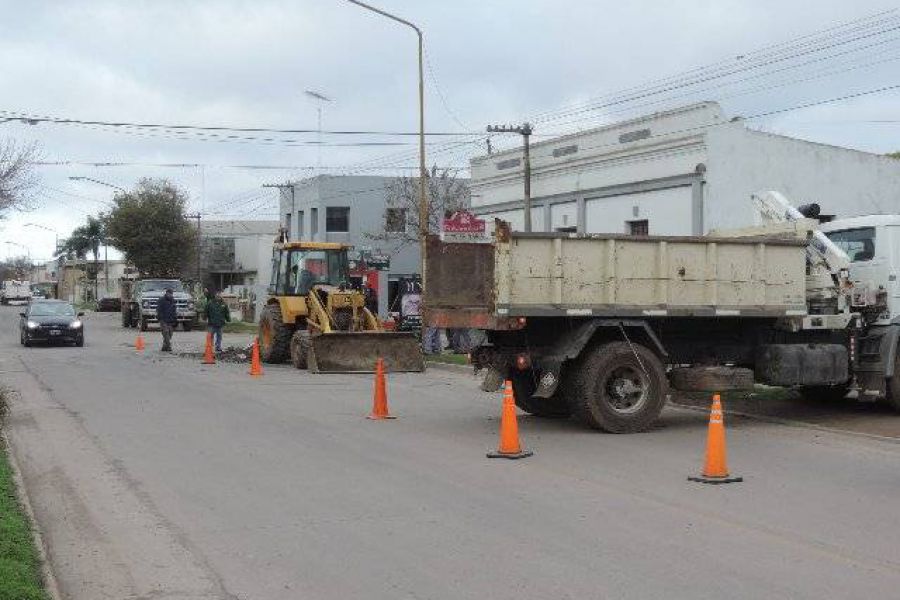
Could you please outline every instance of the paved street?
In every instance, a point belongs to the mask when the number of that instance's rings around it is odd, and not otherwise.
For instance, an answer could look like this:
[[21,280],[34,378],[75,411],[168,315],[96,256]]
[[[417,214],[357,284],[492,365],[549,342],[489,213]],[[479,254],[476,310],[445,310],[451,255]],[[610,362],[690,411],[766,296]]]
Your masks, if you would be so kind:
[[[392,422],[366,421],[372,396],[370,376],[311,375],[285,367],[267,367],[263,379],[248,378],[245,365],[200,366],[197,361],[158,354],[159,334],[151,332],[143,356],[130,348],[135,332],[118,327],[118,314],[88,314],[85,348],[19,347],[16,308],[0,310],[0,381],[21,392],[13,401],[7,430],[64,596],[77,599],[126,598],[356,599],[689,598],[815,598],[892,597],[900,585],[900,513],[895,508],[899,482],[900,444],[883,440],[737,418],[729,422],[729,463],[746,482],[729,486],[705,486],[685,481],[700,468],[706,416],[696,411],[669,408],[654,432],[620,437],[589,432],[571,422],[520,418],[521,435],[536,455],[524,461],[490,461],[483,454],[495,444],[500,395],[481,393],[470,375],[444,370],[389,376]],[[197,349],[203,333],[176,333],[176,349]],[[896,425],[900,418],[882,413],[879,417]]]

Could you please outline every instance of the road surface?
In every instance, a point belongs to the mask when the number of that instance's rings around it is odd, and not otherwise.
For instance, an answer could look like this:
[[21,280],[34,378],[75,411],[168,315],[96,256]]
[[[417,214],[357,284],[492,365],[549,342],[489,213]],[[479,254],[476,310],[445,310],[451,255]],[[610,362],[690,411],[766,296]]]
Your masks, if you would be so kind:
[[[0,314],[0,379],[17,391],[6,428],[64,597],[78,599],[383,599],[786,598],[895,597],[900,585],[899,445],[892,441],[736,418],[729,421],[729,464],[746,482],[727,486],[706,486],[685,480],[700,468],[705,432],[705,414],[671,407],[653,432],[627,436],[596,434],[568,421],[520,418],[521,438],[536,454],[522,461],[489,460],[483,455],[496,444],[500,395],[481,393],[470,375],[444,370],[390,376],[388,387],[394,421],[368,422],[372,385],[369,376],[311,375],[285,367],[267,367],[261,379],[247,377],[245,364],[202,366],[195,360],[160,355],[158,334],[149,333],[147,351],[141,355],[130,347],[135,332],[117,327],[118,314],[88,314],[85,348],[23,348],[18,345],[17,309],[4,307]],[[197,349],[203,333],[177,333],[176,348]]]

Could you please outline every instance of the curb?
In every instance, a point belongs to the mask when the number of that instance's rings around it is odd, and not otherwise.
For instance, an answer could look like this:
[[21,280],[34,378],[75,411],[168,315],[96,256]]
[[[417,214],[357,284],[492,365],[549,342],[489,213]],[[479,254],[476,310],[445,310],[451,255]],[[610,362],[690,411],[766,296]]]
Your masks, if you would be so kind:
[[[775,424],[812,430],[844,436],[868,439],[895,444],[900,444],[900,438],[840,429],[796,420],[774,417],[724,409],[725,414],[748,419]],[[668,405],[684,410],[708,414],[709,409],[670,401]]]
[[16,494],[29,522],[34,543],[37,550],[40,562],[40,571],[42,582],[47,593],[51,600],[62,600],[57,580],[50,566],[45,546],[32,507],[19,464],[16,458],[5,432],[0,428],[0,441],[7,450],[7,454],[13,475],[13,479],[16,487]]
[[438,370],[442,370],[459,373],[472,374],[474,373],[471,365],[462,365],[437,361],[433,361],[426,359],[426,367],[429,369],[433,368]]

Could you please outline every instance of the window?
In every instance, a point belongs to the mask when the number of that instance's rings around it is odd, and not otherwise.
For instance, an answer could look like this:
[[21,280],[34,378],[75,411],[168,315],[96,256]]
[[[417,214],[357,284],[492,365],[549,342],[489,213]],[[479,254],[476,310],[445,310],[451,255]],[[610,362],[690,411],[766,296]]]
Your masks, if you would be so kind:
[[347,257],[344,251],[308,250],[296,250],[290,252],[287,294],[307,295],[314,285],[320,284],[337,285],[349,283],[349,273]]
[[297,212],[297,231],[298,229],[297,238],[299,240],[303,240],[305,233],[304,211],[301,210]]
[[385,212],[385,231],[388,232],[401,233],[406,231],[407,221],[407,209],[403,208],[387,208]]
[[311,237],[314,238],[318,233],[319,224],[318,219],[318,208],[311,208],[310,213],[311,217],[310,230]]
[[847,254],[852,262],[860,262],[872,260],[875,254],[875,228],[863,228],[829,232],[826,232],[827,237]]
[[350,207],[326,207],[326,232],[349,232],[349,217]]
[[634,236],[645,236],[649,235],[649,225],[648,220],[637,220],[633,221],[627,221],[627,234]]
[[285,228],[287,239],[291,239],[292,231],[291,227],[292,223],[291,221],[292,217],[291,213],[286,213],[285,217]]

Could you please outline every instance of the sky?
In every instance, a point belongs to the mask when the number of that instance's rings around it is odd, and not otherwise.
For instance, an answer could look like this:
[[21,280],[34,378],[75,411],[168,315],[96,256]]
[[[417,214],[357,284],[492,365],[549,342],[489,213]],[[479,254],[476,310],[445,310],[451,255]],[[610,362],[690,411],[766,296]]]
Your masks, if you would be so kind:
[[[277,190],[262,186],[316,175],[410,173],[418,163],[414,135],[317,135],[319,110],[324,130],[414,133],[418,128],[416,40],[413,30],[343,0],[169,1],[0,1],[0,140],[39,144],[42,164],[34,166],[40,182],[26,211],[8,213],[0,223],[0,259],[28,253],[34,260],[50,258],[56,236],[63,238],[89,215],[106,209],[115,189],[79,177],[129,189],[142,177],[166,177],[186,191],[191,211],[200,211],[204,219],[277,219]],[[700,0],[615,2],[603,0],[372,0],[376,5],[417,24],[424,31],[426,54],[426,129],[455,136],[428,136],[428,163],[465,172],[470,158],[485,153],[486,125],[534,121],[536,135],[551,136],[702,100],[718,100],[729,115],[744,117],[900,85],[900,12],[895,1]],[[747,120],[748,125],[771,132],[878,153],[900,150],[900,88]],[[210,132],[205,135],[172,130],[2,120],[26,115],[87,121],[309,130],[298,134]],[[735,68],[737,74],[679,87],[689,78]],[[516,142],[508,136],[492,140],[497,148]],[[306,91],[315,91],[329,100],[314,100]]]

